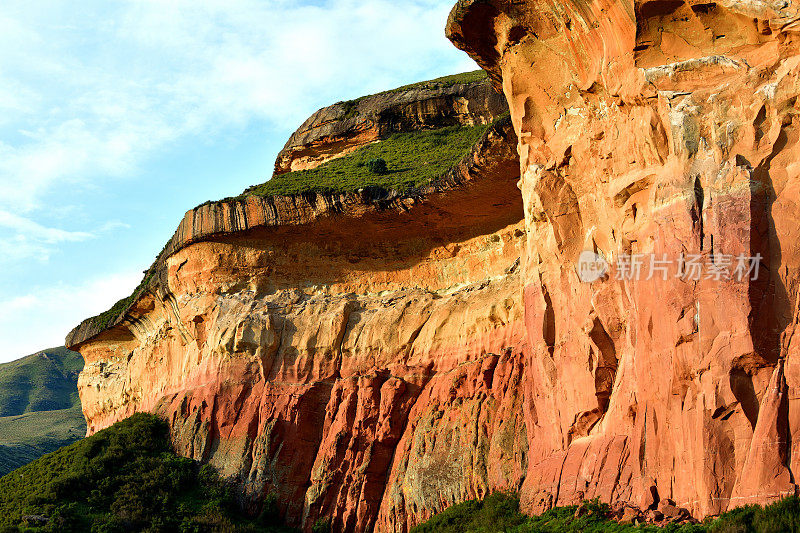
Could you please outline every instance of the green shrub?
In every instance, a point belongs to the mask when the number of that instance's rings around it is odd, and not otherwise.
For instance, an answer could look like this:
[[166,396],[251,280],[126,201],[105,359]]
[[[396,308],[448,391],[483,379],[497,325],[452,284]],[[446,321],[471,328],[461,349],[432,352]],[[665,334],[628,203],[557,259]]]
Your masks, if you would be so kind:
[[582,512],[576,517],[577,505],[553,508],[537,516],[526,516],[519,511],[519,501],[515,495],[494,492],[481,500],[473,500],[452,506],[412,529],[412,533],[565,533],[626,533],[630,532],[671,533],[761,533],[800,532],[800,499],[793,496],[765,507],[750,506],[734,509],[716,518],[711,518],[701,523],[668,524],[663,528],[652,525],[638,525],[621,524],[611,519],[610,506],[595,500],[582,503]]
[[263,525],[270,526],[279,525],[282,521],[281,515],[278,506],[278,498],[273,494],[269,494],[263,502],[261,514],[259,515],[258,522]]
[[367,170],[373,174],[382,175],[388,174],[389,171],[387,165],[386,161],[382,158],[370,159],[366,164]]
[[312,527],[312,533],[332,533],[332,528],[330,519],[326,518],[320,518]]
[[81,531],[106,532],[129,531],[265,531],[269,532],[288,531],[275,521],[266,528],[241,512],[236,503],[232,487],[208,465],[201,467],[192,460],[178,456],[171,451],[166,423],[150,415],[137,414],[107,429],[43,457],[0,478],[0,531],[17,531],[24,515],[41,515],[49,517],[49,522],[41,531]]

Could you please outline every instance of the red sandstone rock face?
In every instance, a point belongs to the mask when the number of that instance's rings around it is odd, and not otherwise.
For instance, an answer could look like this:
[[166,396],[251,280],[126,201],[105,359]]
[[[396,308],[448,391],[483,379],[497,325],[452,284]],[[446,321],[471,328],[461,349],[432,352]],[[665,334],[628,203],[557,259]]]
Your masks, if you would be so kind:
[[[212,463],[254,497],[276,492],[290,520],[308,529],[321,516],[333,517],[335,531],[404,531],[447,506],[498,489],[521,490],[524,507],[532,512],[593,497],[649,508],[686,508],[699,518],[748,502],[767,502],[796,491],[799,450],[798,282],[800,269],[797,101],[799,64],[794,5],[747,2],[705,3],[597,1],[565,4],[461,0],[449,20],[448,36],[485,66],[509,101],[521,164],[520,196],[508,158],[479,151],[451,185],[418,198],[389,198],[376,203],[353,197],[214,204],[190,212],[175,235],[152,286],[105,332],[82,326],[69,338],[88,361],[79,388],[91,432],[138,410],[159,411],[171,422],[176,445],[186,455]],[[588,284],[579,280],[575,263],[582,250],[595,250],[613,263],[628,254],[762,255],[761,276],[757,280],[665,278],[617,279],[615,272]],[[503,146],[501,134],[485,146]]]
[[357,194],[216,203],[190,211],[169,243],[145,292],[104,331],[89,320],[70,334],[69,343],[81,351],[87,362],[79,387],[90,434],[140,410],[160,413],[170,422],[175,445],[181,453],[214,465],[256,501],[268,493],[276,494],[290,522],[309,528],[321,517],[331,517],[336,531],[403,530],[451,504],[482,495],[493,488],[519,489],[524,475],[527,441],[522,420],[520,384],[525,333],[518,261],[526,244],[514,133],[509,120],[492,127],[468,157],[439,183],[407,197],[364,198]]
[[[523,265],[524,301],[529,350],[525,355],[525,406],[529,451],[522,491],[524,507],[532,512],[593,497],[648,506],[658,497],[669,498],[701,518],[749,502],[765,503],[796,491],[799,371],[795,327],[798,315],[798,144],[797,103],[800,57],[794,4],[751,2],[619,2],[603,0],[565,4],[468,0],[457,3],[447,29],[452,40],[478,60],[504,89],[518,136],[528,241]],[[589,284],[579,281],[575,265],[581,250],[595,250],[613,263],[624,254],[701,254],[704,262],[713,254],[764,256],[758,280],[660,279],[618,280],[614,274]]]
[[326,161],[343,155],[393,133],[458,125],[488,124],[509,110],[501,92],[493,90],[488,80],[455,84],[448,87],[440,87],[430,84],[387,92],[364,97],[350,102],[342,102],[320,109],[307,119],[290,138],[278,156],[275,165],[275,174],[312,168]]

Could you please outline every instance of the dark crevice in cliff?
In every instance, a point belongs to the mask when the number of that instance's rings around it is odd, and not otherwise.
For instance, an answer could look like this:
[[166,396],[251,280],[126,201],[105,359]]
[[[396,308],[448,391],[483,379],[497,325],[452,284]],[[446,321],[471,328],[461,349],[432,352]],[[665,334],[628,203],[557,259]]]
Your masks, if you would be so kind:
[[693,185],[694,203],[691,209],[691,215],[697,229],[699,237],[699,245],[700,251],[703,251],[705,238],[704,229],[703,211],[705,198],[704,191],[699,176],[694,179]]
[[749,281],[748,289],[750,306],[749,326],[757,355],[762,358],[764,364],[775,365],[781,353],[781,335],[788,325],[792,312],[788,293],[779,273],[779,266],[782,261],[781,245],[777,236],[772,211],[776,196],[770,171],[772,161],[779,152],[786,150],[789,142],[786,125],[782,125],[771,152],[752,172],[750,194],[750,257],[761,257],[757,278]]
[[542,332],[543,338],[549,354],[551,358],[553,357],[557,335],[556,334],[556,323],[554,307],[547,288],[543,283],[541,287],[543,297],[545,302],[545,308],[543,316]]
[[618,361],[615,347],[611,338],[606,331],[598,317],[593,318],[593,325],[589,335],[592,342],[598,351],[595,372],[595,390],[598,403],[598,408],[601,414],[606,412],[614,384],[618,365]]

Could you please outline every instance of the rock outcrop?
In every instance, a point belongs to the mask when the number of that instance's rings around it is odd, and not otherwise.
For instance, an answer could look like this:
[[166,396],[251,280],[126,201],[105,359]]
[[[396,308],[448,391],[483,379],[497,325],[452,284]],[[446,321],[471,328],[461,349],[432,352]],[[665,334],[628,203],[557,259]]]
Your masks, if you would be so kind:
[[[509,117],[496,121],[461,162],[433,184],[407,194],[370,190],[344,194],[265,198],[253,197],[206,204],[188,212],[132,300],[106,320],[89,319],[69,334],[68,343],[82,353],[87,364],[78,384],[90,434],[140,410],[160,413],[170,422],[176,448],[185,455],[213,464],[224,476],[238,481],[253,502],[273,493],[290,522],[309,528],[320,518],[331,517],[336,531],[370,531],[380,521],[388,528],[403,530],[449,504],[482,495],[499,482],[512,489],[520,486],[527,443],[520,419],[519,385],[524,332],[518,267],[525,240],[516,140]],[[517,464],[491,463],[490,458],[514,457]],[[442,435],[431,442],[430,427]]]
[[[509,103],[512,125],[498,123],[441,185],[407,196],[369,193],[213,203],[189,212],[137,296],[107,324],[88,321],[71,334],[68,345],[81,351],[87,363],[79,384],[90,433],[141,409],[161,413],[170,421],[176,445],[186,455],[212,463],[256,499],[274,492],[290,520],[308,529],[319,517],[331,517],[336,531],[403,531],[449,505],[496,490],[520,490],[524,509],[533,512],[594,498],[667,515],[704,517],[750,502],[766,503],[797,491],[794,474],[800,467],[800,347],[795,336],[800,298],[798,103],[800,64],[796,6],[786,2],[589,1],[459,0],[448,21],[447,36],[483,66]],[[357,120],[341,104],[313,116],[290,141],[276,164],[278,172],[317,164],[392,131]],[[609,270],[587,280],[577,264],[586,253]],[[732,271],[738,258],[758,258],[743,276]],[[490,99],[481,95],[480,105],[448,108],[474,110],[479,123]],[[636,261],[645,262],[639,276],[630,270]],[[703,268],[696,278],[687,269],[693,264]]]
[[[528,466],[522,489],[522,503],[529,512],[594,497],[652,507],[663,497],[701,517],[747,503],[765,503],[795,492],[798,463],[800,347],[795,336],[800,261],[797,97],[799,92],[798,8],[791,2],[598,1],[561,3],[461,0],[447,23],[450,38],[480,63],[506,95],[519,141],[527,240],[522,276],[529,351],[524,357],[525,416],[528,441]],[[591,283],[581,283],[576,265],[583,250],[595,252],[612,265],[608,274]],[[666,258],[676,270],[638,276],[619,276],[632,256]],[[758,276],[716,276],[732,258],[760,256]],[[692,257],[705,267],[700,277],[679,275],[677,262]]]
[[474,76],[469,74],[443,78],[441,82],[432,81],[336,104],[320,109],[307,119],[290,138],[278,156],[275,165],[275,174],[311,168],[394,133],[461,125],[488,124],[509,110],[502,93],[494,90],[484,76]]

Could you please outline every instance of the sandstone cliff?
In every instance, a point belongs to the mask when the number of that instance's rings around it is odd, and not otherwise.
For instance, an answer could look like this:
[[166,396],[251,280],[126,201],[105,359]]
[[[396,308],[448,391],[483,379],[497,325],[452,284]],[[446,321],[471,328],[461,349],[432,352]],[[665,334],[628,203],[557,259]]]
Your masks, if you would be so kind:
[[504,97],[487,83],[485,71],[450,76],[329,106],[319,110],[306,120],[290,138],[278,156],[275,165],[275,174],[314,167],[331,159],[348,153],[364,145],[382,138],[391,133],[458,125],[488,124],[508,110]]
[[[513,127],[496,125],[442,185],[411,195],[316,196],[214,203],[189,212],[140,293],[106,325],[87,321],[68,340],[88,361],[79,386],[91,432],[140,409],[160,412],[170,420],[177,446],[189,456],[211,462],[255,496],[276,492],[290,518],[308,528],[319,516],[331,516],[336,531],[401,531],[449,505],[497,489],[519,490],[529,512],[595,497],[647,507],[668,497],[700,518],[748,502],[767,502],[794,492],[800,452],[800,353],[795,333],[799,297],[797,96],[800,70],[796,6],[787,2],[588,1],[560,3],[500,0],[460,0],[449,17],[447,36],[483,66],[509,103]],[[310,118],[276,163],[278,171],[312,165],[379,137],[381,128],[352,126],[350,110],[329,111],[343,123],[313,132],[328,112]],[[621,257],[697,258],[718,268],[721,256],[761,256],[758,278],[619,277]],[[612,264],[610,273],[591,283],[580,282],[575,264],[582,250],[594,251]]]
[[[277,495],[290,522],[310,527],[321,517],[332,517],[336,531],[402,530],[449,504],[483,494],[498,484],[518,489],[524,472],[526,445],[518,392],[524,333],[518,264],[525,242],[516,140],[508,117],[493,124],[462,161],[434,183],[406,194],[372,190],[326,195],[312,193],[289,197],[240,199],[206,204],[189,212],[133,297],[103,319],[89,319],[71,333],[67,343],[82,352],[87,364],[78,384],[90,434],[142,409],[162,414],[170,422],[176,447],[185,455],[211,463],[229,478],[237,480],[254,501],[268,493]],[[452,116],[477,108],[473,121],[490,121],[506,110],[482,111],[485,96],[462,108],[439,107],[436,116]],[[481,82],[481,95],[490,88]]]
[[[800,345],[794,335],[798,317],[798,154],[798,7],[792,2],[595,1],[562,3],[461,0],[447,23],[450,39],[477,60],[504,91],[518,136],[527,240],[522,277],[528,347],[524,358],[525,420],[529,450],[521,498],[529,511],[590,498],[630,501],[643,506],[668,497],[700,517],[749,502],[768,502],[796,491],[800,429]],[[621,280],[612,274],[592,283],[580,283],[575,265],[582,250],[595,250],[617,267],[625,254],[673,258],[696,256],[705,264],[740,255],[761,257],[759,278],[679,278],[672,274]]]

